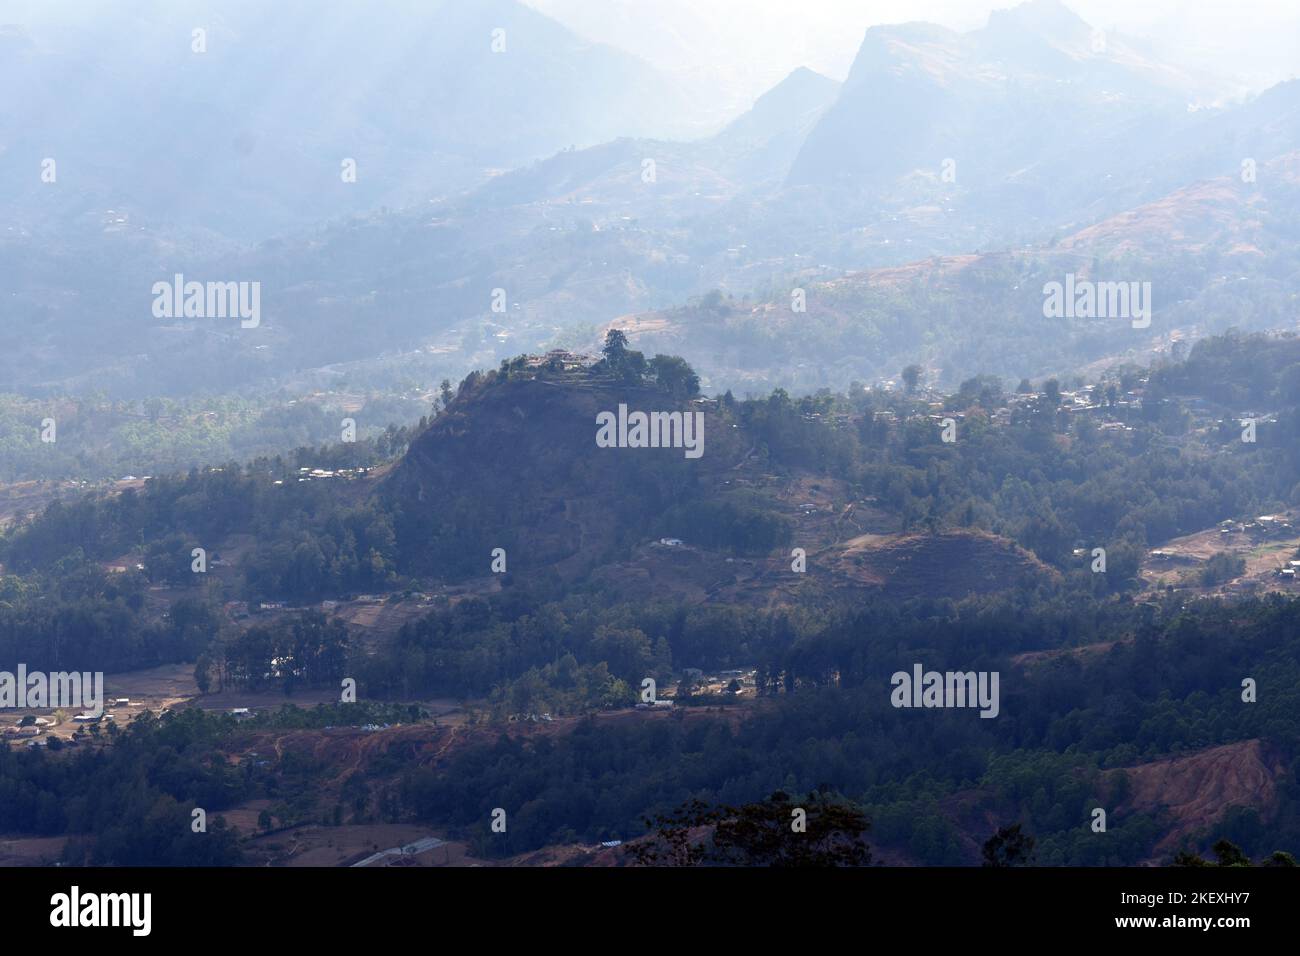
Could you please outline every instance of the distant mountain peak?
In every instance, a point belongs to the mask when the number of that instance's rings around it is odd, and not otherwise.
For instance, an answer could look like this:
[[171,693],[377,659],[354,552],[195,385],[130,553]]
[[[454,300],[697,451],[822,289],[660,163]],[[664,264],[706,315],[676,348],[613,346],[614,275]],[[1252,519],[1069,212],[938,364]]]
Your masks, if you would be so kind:
[[792,96],[802,98],[810,93],[832,92],[840,86],[838,82],[805,66],[798,66],[777,84],[759,96],[755,103],[755,109],[759,109],[766,105]]
[[834,83],[835,81],[808,67],[802,65],[793,69],[774,89],[792,82],[827,82]]
[[734,120],[717,137],[718,142],[729,143],[769,144],[778,141],[774,155],[766,157],[763,162],[781,168],[782,176],[807,131],[838,94],[840,87],[838,82],[801,65],[757,99],[751,109]]
[[1115,35],[1101,35],[1060,0],[1034,0],[991,14],[985,27],[963,33],[924,23],[879,26],[868,30],[838,100],[820,117],[791,166],[788,184],[835,184],[888,193],[897,179],[919,169],[931,170],[941,158],[966,153],[961,187],[1012,183],[1021,170],[1035,166],[1034,156],[1053,164],[1055,136],[1044,136],[1042,131],[1089,125],[1100,138],[1126,123],[1176,123],[1199,92],[1193,78]]
[[1094,29],[1071,9],[1059,0],[1029,0],[1017,6],[991,12],[987,28],[990,32],[1016,31],[1033,33],[1055,41],[1073,42],[1088,37]]

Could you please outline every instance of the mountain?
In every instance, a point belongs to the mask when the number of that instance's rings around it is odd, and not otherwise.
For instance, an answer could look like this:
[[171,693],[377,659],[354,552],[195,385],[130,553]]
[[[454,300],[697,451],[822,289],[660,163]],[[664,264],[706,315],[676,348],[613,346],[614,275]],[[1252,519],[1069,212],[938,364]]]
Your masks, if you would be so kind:
[[810,131],[839,92],[840,83],[806,68],[799,68],[761,96],[748,111],[733,121],[713,139],[713,144],[729,157],[736,177],[748,181],[761,182],[771,178],[779,179],[784,177]]
[[[28,390],[82,389],[92,377],[98,386],[122,393],[215,389],[402,351],[409,354],[435,341],[440,349],[460,351],[463,362],[438,374],[463,375],[471,355],[491,364],[495,348],[537,347],[568,325],[600,322],[633,308],[653,308],[679,301],[713,280],[693,263],[701,243],[716,248],[716,235],[697,235],[682,219],[723,210],[735,199],[747,208],[760,178],[779,179],[793,144],[791,131],[816,113],[834,84],[808,71],[796,73],[721,136],[693,142],[623,138],[585,149],[567,149],[444,199],[330,222],[241,250],[171,229],[137,227],[130,215],[90,213],[56,239],[16,227],[0,237],[0,262],[21,278],[11,307],[18,315],[41,316],[39,335],[10,356],[14,384]],[[222,322],[160,321],[149,316],[152,283],[178,273],[198,278],[237,277],[262,283],[263,322],[236,335]],[[489,311],[496,288],[509,294],[506,313]],[[348,329],[369,328],[360,349]],[[98,316],[90,329],[81,320],[88,309]],[[647,182],[646,161],[655,165]]]
[[[33,22],[1,33],[0,84],[25,94],[0,106],[0,197],[12,226],[39,229],[105,217],[133,229],[188,229],[248,241],[346,214],[446,195],[484,179],[493,169],[508,168],[574,144],[591,145],[620,135],[679,134],[691,130],[691,106],[672,80],[633,56],[578,38],[550,19],[512,0],[380,1],[362,5],[294,0],[278,3],[146,0],[122,14],[51,23],[44,12],[29,13]],[[57,162],[57,183],[41,181],[42,160]],[[344,182],[342,163],[356,160],[356,182]]]
[[[745,298],[716,295],[690,305],[621,316],[603,327],[623,329],[639,347],[651,351],[694,351],[702,378],[710,388],[760,391],[776,385],[798,391],[895,378],[906,364],[919,361],[948,388],[981,373],[1011,380],[1070,374],[1086,364],[1140,360],[1179,337],[1197,337],[1236,328],[1255,331],[1296,328],[1294,305],[1300,274],[1295,223],[1300,214],[1300,150],[1259,164],[1252,183],[1237,173],[1200,181],[1050,241],[1020,248],[930,258],[831,276],[811,269],[779,289]],[[1065,282],[1068,274],[1084,281],[1150,283],[1150,324],[1139,328],[1120,317],[1048,319],[1044,313],[1046,285]],[[802,292],[804,312],[794,309],[795,291]]]
[[818,2],[793,6],[749,4],[733,0],[699,3],[694,0],[660,0],[653,7],[638,0],[526,0],[529,4],[583,36],[634,53],[681,80],[701,102],[709,104],[720,128],[750,106],[755,98],[803,65],[840,76],[847,69],[853,53],[851,31],[845,29],[845,20],[866,22],[871,12],[864,10],[846,17]]
[[[962,529],[936,537],[904,533],[897,517],[855,494],[842,480],[816,468],[778,468],[767,448],[776,441],[774,422],[759,422],[727,400],[686,399],[653,380],[633,382],[564,353],[516,360],[485,376],[472,375],[446,409],[384,479],[379,495],[394,516],[402,567],[415,575],[484,577],[484,557],[501,547],[521,577],[579,587],[593,581],[602,591],[630,600],[678,599],[690,603],[733,603],[761,607],[870,595],[900,600],[919,595],[960,597],[1049,582],[1057,573],[1006,538]],[[596,444],[598,415],[626,411],[695,415],[701,444],[698,457],[676,447],[610,448]],[[807,573],[791,572],[790,547],[801,547],[808,557]]]
[[[702,373],[720,387],[839,386],[855,377],[894,376],[901,364],[923,359],[946,376],[1046,374],[1145,349],[1179,328],[1285,325],[1291,185],[1270,172],[1278,158],[1300,149],[1300,83],[1285,83],[1236,106],[1187,109],[1205,98],[1197,84],[1126,39],[1108,34],[1099,53],[1090,27],[1059,4],[1038,2],[997,13],[983,29],[964,34],[920,23],[871,29],[851,75],[842,87],[808,70],[796,70],[718,134],[690,141],[632,135],[555,153],[461,190],[451,188],[400,209],[336,219],[307,180],[299,182],[323,223],[233,251],[216,235],[140,226],[131,211],[88,208],[53,241],[34,226],[0,234],[0,267],[14,277],[9,309],[19,320],[0,359],[15,389],[43,393],[100,388],[113,394],[187,393],[381,374],[437,381],[524,351],[593,346],[609,323],[689,337],[669,350],[698,353]],[[1067,336],[1041,336],[1041,287],[1092,256],[1147,255],[1137,279],[1156,282],[1159,321],[1148,334],[1121,336],[1116,329],[1072,329]],[[263,321],[256,330],[205,320],[156,320],[149,313],[152,283],[176,275],[262,282]],[[1218,239],[1182,240],[1217,223],[1233,243],[1220,249],[1231,258],[1242,236],[1261,248],[1259,301],[1230,300],[1212,258]],[[981,261],[956,287],[902,280],[932,273],[930,258],[959,264]],[[691,307],[713,293],[747,304],[714,322],[716,310]],[[1180,216],[1179,234],[1123,223],[1136,215],[1155,228],[1161,207]],[[817,287],[807,317],[789,311],[791,291]],[[1222,196],[1210,220],[1198,224],[1194,194]],[[788,339],[795,359],[773,361],[771,343]],[[187,202],[216,202],[219,192],[186,192]],[[1242,181],[1247,168],[1259,170],[1258,183]]]
[[1163,132],[1185,120],[1187,105],[1207,92],[1179,70],[1166,65],[1122,37],[1097,32],[1057,0],[1034,0],[1011,9],[993,12],[986,27],[966,34],[921,23],[869,28],[839,98],[808,137],[788,176],[792,185],[823,184],[880,195],[914,171],[945,172],[958,191],[980,195],[982,209],[1012,202],[1016,210],[1033,210],[1041,219],[1078,212],[1081,191],[1095,195],[1105,174],[1154,160]]

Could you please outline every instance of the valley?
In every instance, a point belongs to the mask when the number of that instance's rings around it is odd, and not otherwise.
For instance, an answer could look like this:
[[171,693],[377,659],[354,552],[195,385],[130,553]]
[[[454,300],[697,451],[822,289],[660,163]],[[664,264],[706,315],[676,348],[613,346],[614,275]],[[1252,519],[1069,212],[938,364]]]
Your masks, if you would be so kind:
[[[1125,880],[1150,868],[1293,868],[1300,842],[1300,85],[1276,51],[1292,16],[1181,6],[1175,17],[1052,0],[897,9],[824,0],[695,8],[576,0],[145,1],[72,7],[14,0],[0,19],[0,82],[24,93],[0,109],[0,673],[102,675],[104,704],[0,708],[0,867],[164,873],[243,866],[246,880],[289,869],[301,893],[320,872],[381,868],[962,868],[1120,869]],[[1114,915],[1105,901],[1045,879],[1029,885],[1071,901],[1070,927]],[[1262,62],[1232,76],[1211,54],[1248,35]],[[966,926],[947,883],[915,894]],[[1009,913],[1007,884],[977,881]]]

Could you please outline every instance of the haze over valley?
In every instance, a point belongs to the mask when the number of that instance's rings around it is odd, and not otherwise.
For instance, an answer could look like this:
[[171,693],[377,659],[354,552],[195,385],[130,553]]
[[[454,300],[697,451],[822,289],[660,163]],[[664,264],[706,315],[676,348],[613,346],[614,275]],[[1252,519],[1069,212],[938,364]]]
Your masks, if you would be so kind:
[[[1173,0],[969,2],[462,0],[103,0],[70,6],[12,0],[0,6],[0,658],[0,865],[138,867],[606,866],[1291,867],[1300,848],[1300,584],[1300,102],[1294,10],[1260,1],[1243,13]],[[77,674],[103,699],[62,700]]]

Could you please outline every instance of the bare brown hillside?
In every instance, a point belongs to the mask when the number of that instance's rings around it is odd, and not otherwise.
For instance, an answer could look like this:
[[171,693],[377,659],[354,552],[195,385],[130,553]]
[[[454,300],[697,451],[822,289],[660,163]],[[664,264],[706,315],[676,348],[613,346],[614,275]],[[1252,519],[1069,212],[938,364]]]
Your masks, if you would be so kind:
[[1255,807],[1267,818],[1276,806],[1278,778],[1284,769],[1280,758],[1270,752],[1259,739],[1253,739],[1211,748],[1187,755],[1165,758],[1131,767],[1106,771],[1102,777],[1115,786],[1121,773],[1127,780],[1127,794],[1116,807],[1116,814],[1165,811],[1173,818],[1166,835],[1155,847],[1157,861],[1171,854],[1184,838],[1221,820],[1230,807]]

